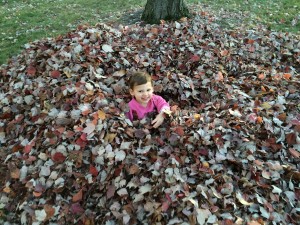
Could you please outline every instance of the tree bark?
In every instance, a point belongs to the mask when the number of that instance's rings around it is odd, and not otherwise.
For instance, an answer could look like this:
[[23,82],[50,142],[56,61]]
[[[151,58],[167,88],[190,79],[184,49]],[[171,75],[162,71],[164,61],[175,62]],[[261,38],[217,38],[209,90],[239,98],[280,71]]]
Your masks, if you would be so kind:
[[147,2],[141,19],[147,23],[154,24],[159,24],[161,20],[177,20],[183,17],[189,17],[190,15],[189,11],[186,5],[183,0],[147,0]]

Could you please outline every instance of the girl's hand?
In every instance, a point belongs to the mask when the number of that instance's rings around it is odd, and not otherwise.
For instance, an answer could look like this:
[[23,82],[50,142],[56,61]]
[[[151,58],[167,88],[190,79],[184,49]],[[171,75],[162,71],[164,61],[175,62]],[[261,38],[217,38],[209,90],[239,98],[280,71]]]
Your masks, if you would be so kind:
[[163,123],[164,119],[164,113],[162,112],[160,113],[156,116],[156,117],[151,123],[155,129],[156,128],[157,128]]

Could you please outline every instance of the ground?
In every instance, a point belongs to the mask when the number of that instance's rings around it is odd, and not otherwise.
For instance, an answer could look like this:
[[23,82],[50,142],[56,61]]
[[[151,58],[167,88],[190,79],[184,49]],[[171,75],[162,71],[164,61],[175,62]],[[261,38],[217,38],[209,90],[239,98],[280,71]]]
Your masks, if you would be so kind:
[[[294,224],[299,220],[299,161],[300,153],[299,76],[300,52],[299,39],[296,35],[271,31],[262,26],[248,31],[241,26],[235,29],[227,29],[214,22],[219,20],[206,12],[201,12],[193,18],[157,25],[151,25],[135,23],[141,12],[132,12],[128,26],[117,24],[99,24],[93,27],[85,25],[53,39],[40,40],[27,44],[23,52],[1,67],[1,120],[0,124],[1,160],[3,179],[0,203],[3,222],[31,224],[55,223],[60,224],[267,224],[275,223]],[[151,118],[131,122],[124,115],[130,97],[125,85],[129,75],[136,70],[147,70],[155,82],[155,92],[165,97],[171,105],[172,114],[159,129],[153,129],[149,122]]]

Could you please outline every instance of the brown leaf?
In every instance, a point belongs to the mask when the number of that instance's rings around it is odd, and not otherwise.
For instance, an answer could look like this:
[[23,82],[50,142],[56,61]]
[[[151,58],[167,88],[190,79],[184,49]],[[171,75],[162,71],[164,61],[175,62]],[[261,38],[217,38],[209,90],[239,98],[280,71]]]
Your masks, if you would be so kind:
[[219,71],[215,76],[215,80],[219,82],[223,81],[224,79],[223,75],[221,71]]
[[298,158],[300,158],[300,152],[299,152],[296,150],[292,148],[289,148],[289,151],[293,157]]
[[296,144],[296,135],[293,131],[293,133],[286,134],[286,138],[287,142],[289,145],[293,145]]
[[121,77],[125,75],[126,73],[127,72],[123,69],[118,71],[117,71],[113,73],[113,76],[116,77]]
[[259,125],[260,124],[263,122],[263,118],[259,116],[258,116],[256,121]]
[[2,190],[3,192],[8,194],[11,193],[12,190],[11,189],[9,186],[5,186]]
[[222,50],[221,52],[220,50],[220,55],[223,56],[227,56],[229,53],[229,51],[227,50]]
[[33,191],[33,195],[38,198],[39,197],[44,193],[40,192]]
[[48,220],[52,218],[53,217],[55,213],[55,209],[50,205],[46,204],[45,206],[44,204],[44,209],[47,215],[46,219]]
[[279,114],[277,118],[282,121],[285,122],[287,117],[286,113],[282,113],[280,114]]
[[130,166],[129,170],[129,174],[132,174],[130,175],[138,173],[140,170],[138,165],[134,164]]
[[291,74],[289,73],[284,73],[283,76],[284,79],[289,80],[291,79]]
[[254,220],[251,221],[246,224],[249,225],[260,225],[262,224],[256,221],[252,221]]
[[31,76],[35,76],[36,72],[36,68],[33,66],[29,66],[27,69],[27,74]]
[[185,133],[183,127],[179,126],[177,128],[176,126],[175,133],[176,133],[180,136],[184,136]]
[[82,200],[83,194],[82,188],[81,190],[74,195],[73,194],[72,200],[73,202],[77,202]]
[[107,191],[106,195],[107,199],[109,199],[113,197],[115,193],[116,189],[117,188],[113,185],[109,185],[107,189]]
[[264,73],[260,73],[259,75],[258,73],[258,79],[263,80],[265,79],[265,74]]
[[20,175],[20,170],[17,168],[13,168],[10,172],[10,174],[11,178],[15,179],[19,179]]

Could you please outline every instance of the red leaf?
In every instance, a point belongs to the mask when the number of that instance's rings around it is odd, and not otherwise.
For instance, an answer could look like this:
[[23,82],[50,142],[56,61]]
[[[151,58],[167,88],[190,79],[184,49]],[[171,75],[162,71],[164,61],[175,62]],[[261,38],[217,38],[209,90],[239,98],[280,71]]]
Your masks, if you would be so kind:
[[31,76],[34,76],[36,73],[36,68],[32,66],[29,66],[27,69],[27,74]]
[[84,213],[84,209],[82,207],[79,203],[75,203],[73,204],[72,204],[70,209],[73,214],[80,215]]
[[84,141],[88,140],[87,139],[87,135],[88,134],[84,133],[79,137]]
[[201,58],[197,55],[193,55],[190,59],[191,62],[198,62],[200,59]]
[[201,149],[198,151],[200,155],[207,156],[208,154],[208,150],[203,148],[204,149]]
[[64,161],[66,157],[60,152],[56,152],[52,157],[52,160],[55,162],[61,163],[64,162]]
[[61,74],[60,71],[56,70],[52,71],[51,72],[51,77],[54,78],[59,78]]
[[76,141],[76,144],[80,146],[82,148],[84,148],[86,145],[87,144],[86,141],[85,142],[82,138],[78,138]]
[[249,44],[253,44],[255,41],[256,40],[250,39],[246,42]]
[[162,212],[166,212],[168,209],[170,205],[169,201],[166,201],[162,203]]
[[31,150],[34,145],[35,147],[35,141],[31,141],[30,143],[25,146],[23,152],[26,154],[30,153]]
[[29,144],[25,146],[23,152],[26,154],[28,154],[31,150],[33,146],[32,146]]
[[97,171],[96,167],[95,167],[91,165],[90,166],[89,171],[93,176],[97,176],[98,175],[98,171]]

